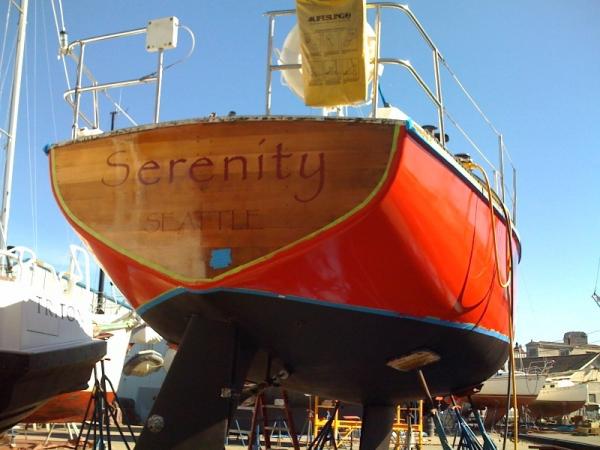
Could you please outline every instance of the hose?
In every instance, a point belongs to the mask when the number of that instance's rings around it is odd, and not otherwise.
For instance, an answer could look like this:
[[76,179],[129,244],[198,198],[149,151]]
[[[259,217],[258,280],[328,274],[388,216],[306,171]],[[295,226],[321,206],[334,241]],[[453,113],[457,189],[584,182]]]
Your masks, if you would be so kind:
[[[506,292],[509,302],[509,343],[510,347],[509,356],[509,372],[510,378],[508,390],[510,393],[510,385],[512,385],[512,405],[514,412],[513,427],[514,449],[517,450],[518,446],[518,409],[515,368],[514,347],[514,279],[512,275],[513,265],[513,229],[511,216],[504,202],[499,202],[506,220],[507,236],[506,242],[507,248],[506,272],[507,276],[506,280],[502,280],[500,272],[500,264],[498,252],[498,244],[496,232],[496,220],[494,208],[494,199],[490,182],[486,172],[482,166],[472,161],[464,162],[467,169],[478,169],[482,174],[484,179],[489,201],[489,206],[491,217],[491,223],[497,278],[500,285]],[[508,422],[508,405],[507,407],[506,421]],[[505,428],[505,444],[506,440],[507,428]]]

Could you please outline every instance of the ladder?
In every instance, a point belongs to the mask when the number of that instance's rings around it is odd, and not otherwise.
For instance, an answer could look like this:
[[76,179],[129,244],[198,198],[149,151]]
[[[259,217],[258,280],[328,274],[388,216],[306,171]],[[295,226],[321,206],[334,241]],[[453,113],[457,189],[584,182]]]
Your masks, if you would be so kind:
[[[248,450],[256,450],[261,449],[260,435],[262,431],[265,448],[267,450],[272,450],[291,447],[281,447],[282,441],[286,434],[294,450],[300,449],[297,435],[287,393],[284,389],[281,389],[281,399],[275,399],[273,404],[266,403],[264,391],[258,394],[257,396],[251,423],[251,428],[248,446]],[[274,446],[271,439],[277,435],[277,444]]]

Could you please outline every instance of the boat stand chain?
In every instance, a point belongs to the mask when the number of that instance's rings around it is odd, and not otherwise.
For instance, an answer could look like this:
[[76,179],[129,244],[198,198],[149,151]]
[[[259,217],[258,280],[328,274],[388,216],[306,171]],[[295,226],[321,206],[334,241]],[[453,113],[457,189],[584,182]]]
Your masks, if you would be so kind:
[[[79,432],[75,446],[75,450],[80,449],[80,442],[82,445],[81,449],[85,450],[88,444],[91,435],[93,444],[91,448],[101,450],[112,450],[111,423],[111,419],[127,449],[131,450],[129,444],[118,420],[116,412],[117,408],[123,410],[116,392],[112,383],[105,373],[104,360],[100,361],[100,375],[95,366],[93,370],[94,376],[94,385]],[[110,404],[107,393],[107,387],[110,387],[114,395],[114,399],[112,404]],[[128,431],[134,443],[136,442],[134,433],[128,422],[127,424]],[[82,435],[87,428],[85,436],[82,442]],[[87,420],[91,410],[92,413],[90,420]]]

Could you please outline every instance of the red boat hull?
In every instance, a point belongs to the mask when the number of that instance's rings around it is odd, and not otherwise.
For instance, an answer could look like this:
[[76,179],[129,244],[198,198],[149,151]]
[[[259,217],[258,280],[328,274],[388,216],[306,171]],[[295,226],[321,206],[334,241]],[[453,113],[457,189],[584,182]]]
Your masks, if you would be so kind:
[[[53,398],[31,415],[27,417],[24,421],[28,423],[82,423],[92,395],[90,390],[83,390],[74,392],[62,394]],[[114,399],[114,393],[107,391],[107,399],[110,404]],[[91,417],[92,411],[91,408],[88,413],[88,419]]]
[[[203,281],[185,281],[158,269],[108,244],[69,211],[56,180],[52,183],[58,200],[68,218],[123,293],[153,328],[172,342],[180,342],[190,313],[233,320],[262,350],[275,356],[294,371],[286,382],[291,388],[356,402],[391,401],[423,397],[413,373],[402,373],[386,365],[389,361],[423,349],[440,355],[440,360],[424,368],[434,393],[447,393],[475,385],[486,379],[504,362],[508,349],[509,303],[497,277],[507,279],[506,268],[495,264],[494,245],[501,261],[506,261],[507,231],[505,219],[497,206],[490,215],[490,202],[481,183],[412,124],[389,124],[397,128],[390,165],[380,186],[361,208],[305,239],[243,267]],[[493,237],[491,227],[496,227],[497,242]],[[518,251],[516,238],[512,247]]]

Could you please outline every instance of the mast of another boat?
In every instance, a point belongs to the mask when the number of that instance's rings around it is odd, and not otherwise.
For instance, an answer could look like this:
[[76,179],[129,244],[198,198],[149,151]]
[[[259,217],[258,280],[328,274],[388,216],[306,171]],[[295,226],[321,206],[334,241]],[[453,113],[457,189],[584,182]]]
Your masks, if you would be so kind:
[[8,229],[14,162],[14,155],[17,129],[20,95],[23,61],[24,57],[28,4],[28,0],[21,0],[21,5],[16,7],[20,14],[18,29],[14,71],[11,95],[9,125],[7,135],[6,159],[4,171],[4,179],[2,195],[2,210],[0,220],[0,250],[7,250]]

